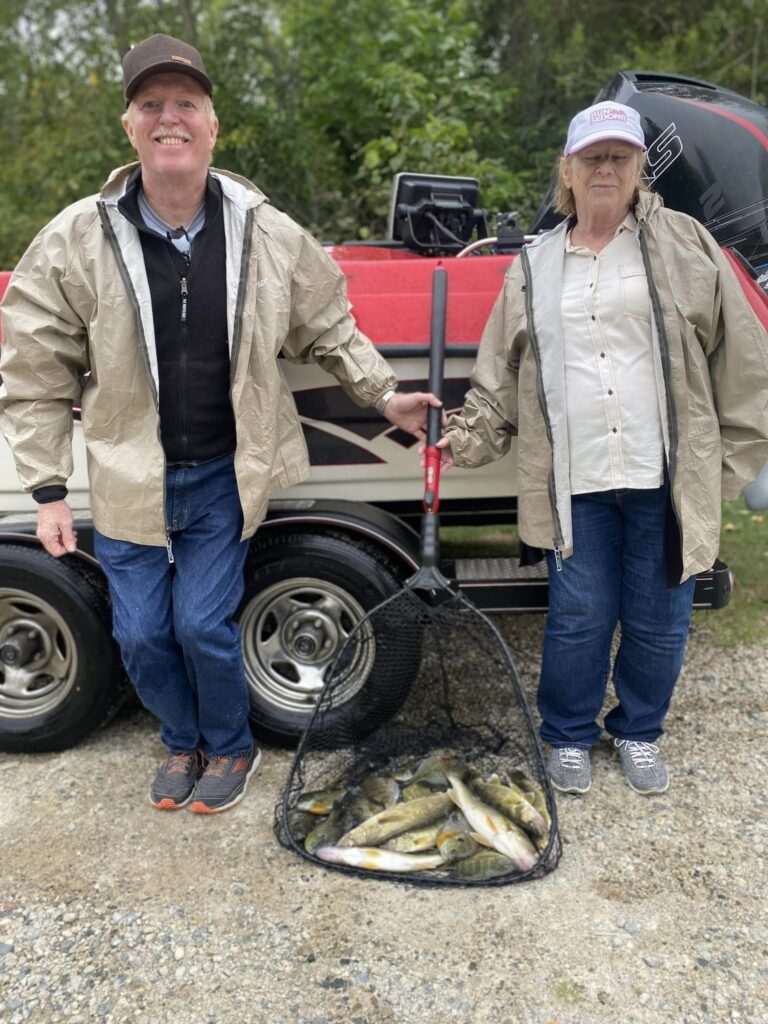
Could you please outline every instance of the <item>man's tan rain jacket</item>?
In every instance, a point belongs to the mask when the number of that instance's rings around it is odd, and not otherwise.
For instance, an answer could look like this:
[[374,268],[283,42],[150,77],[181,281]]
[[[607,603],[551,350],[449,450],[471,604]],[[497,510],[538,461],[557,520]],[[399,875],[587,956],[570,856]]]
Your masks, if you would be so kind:
[[[718,245],[700,224],[685,214],[664,209],[659,196],[642,192],[635,213],[653,310],[652,325],[657,386],[673,505],[679,528],[684,579],[711,567],[718,552],[722,498],[734,499],[768,461],[768,338]],[[573,554],[561,303],[565,222],[526,247],[512,265],[484,333],[462,414],[451,418],[447,432],[457,466],[480,466],[506,453],[513,434],[518,433],[518,508],[520,537],[527,545]]]
[[[65,483],[73,470],[71,446],[73,403],[79,403],[87,452],[93,518],[97,530],[112,538],[156,546],[166,544],[164,501],[165,458],[159,437],[158,378],[150,293],[138,231],[116,209],[135,164],[115,170],[99,195],[88,197],[67,208],[39,233],[16,268],[3,302],[3,342],[1,359],[0,424],[14,455],[24,490]],[[278,353],[295,362],[315,362],[332,374],[359,405],[370,405],[396,383],[389,367],[355,325],[350,313],[343,273],[312,238],[285,215],[270,206],[255,185],[235,175],[212,168],[223,190],[232,402],[237,430],[235,468],[244,518],[243,538],[251,536],[264,516],[270,492],[298,483],[309,475],[309,459],[293,397],[279,367]]]

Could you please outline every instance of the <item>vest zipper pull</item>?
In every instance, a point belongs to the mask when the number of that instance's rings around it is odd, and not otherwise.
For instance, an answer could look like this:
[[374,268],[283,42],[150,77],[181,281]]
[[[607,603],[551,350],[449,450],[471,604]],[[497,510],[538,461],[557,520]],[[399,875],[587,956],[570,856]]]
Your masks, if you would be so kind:
[[166,534],[166,545],[169,565],[174,563],[174,558],[172,548],[172,539],[169,531]]
[[181,321],[186,323],[187,313],[187,297],[188,295],[187,280],[185,276],[180,279],[180,284],[182,300],[181,307]]

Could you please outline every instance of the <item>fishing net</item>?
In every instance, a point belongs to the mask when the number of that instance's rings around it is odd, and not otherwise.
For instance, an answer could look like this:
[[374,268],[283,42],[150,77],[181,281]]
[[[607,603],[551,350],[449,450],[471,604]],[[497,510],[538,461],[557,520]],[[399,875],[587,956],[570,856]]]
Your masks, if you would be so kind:
[[[438,508],[440,412],[430,417],[420,569],[400,591],[370,611],[351,631],[334,664],[298,747],[274,818],[279,842],[316,864],[355,875],[422,885],[500,885],[540,877],[556,867],[561,851],[554,800],[539,739],[514,661],[496,626],[440,573]],[[433,302],[433,356],[430,368],[430,389],[439,396],[442,376],[440,322],[444,323],[444,281],[437,280]],[[386,665],[392,682],[388,687],[365,685],[373,666]]]
[[[364,618],[347,640],[298,747],[276,816],[276,833],[283,844],[314,863],[361,876],[392,879],[422,885],[498,885],[540,876],[555,868],[561,852],[555,805],[532,717],[514,663],[495,625],[461,593],[441,592],[437,603],[426,602],[422,593],[407,586]],[[441,764],[456,767],[460,764],[468,791],[486,806],[489,797],[476,780],[497,788],[498,797],[525,798],[539,816],[527,813],[527,827],[521,829],[529,844],[514,835],[521,853],[514,859],[473,840],[464,846],[464,859],[434,861],[441,856],[437,838],[454,830],[473,831],[457,806],[435,807],[436,816],[414,814],[415,825],[409,827],[408,808],[452,788],[446,778],[440,779]],[[403,821],[383,824],[381,845],[373,829],[354,849],[375,848],[433,859],[390,869],[385,858],[371,856],[370,866],[331,862],[316,853],[336,846],[344,836],[385,809],[374,797],[390,800],[389,812],[402,808]],[[371,696],[365,707],[345,699],[345,672],[360,657],[382,658],[392,669],[393,678],[403,680],[416,657],[420,664],[410,688],[403,682],[384,695]],[[429,843],[429,825],[438,833]]]

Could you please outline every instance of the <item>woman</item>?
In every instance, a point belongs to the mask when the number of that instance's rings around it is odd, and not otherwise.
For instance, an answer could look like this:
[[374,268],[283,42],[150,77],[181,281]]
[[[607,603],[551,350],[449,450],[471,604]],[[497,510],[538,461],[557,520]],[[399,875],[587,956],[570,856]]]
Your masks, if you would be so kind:
[[597,721],[607,688],[613,630],[621,624],[621,642],[612,668],[617,703],[604,720],[631,788],[646,794],[666,791],[669,779],[656,742],[682,665],[691,615],[695,573],[710,568],[718,551],[721,498],[735,498],[768,461],[768,341],[716,242],[700,224],[684,214],[668,210],[642,184],[645,146],[638,112],[609,101],[583,110],[572,120],[561,165],[559,207],[568,219],[529,245],[512,265],[484,333],[462,414],[451,418],[443,441],[443,465],[479,466],[506,453],[513,433],[518,433],[519,530],[524,558],[543,548],[549,567],[550,595],[538,696],[542,738],[550,744],[548,766],[554,785],[563,792],[586,793],[591,785],[590,749],[602,733]]

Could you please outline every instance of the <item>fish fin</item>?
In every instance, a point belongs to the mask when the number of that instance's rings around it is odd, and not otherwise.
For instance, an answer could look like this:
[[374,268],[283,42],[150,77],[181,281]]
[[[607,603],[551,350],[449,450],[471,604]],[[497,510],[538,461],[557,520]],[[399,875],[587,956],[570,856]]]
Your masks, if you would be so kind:
[[446,790],[448,796],[455,805],[460,809],[461,805],[457,796],[457,795],[453,789]]
[[477,832],[471,831],[469,834],[477,843],[485,847],[489,848],[493,848],[493,844],[491,840]]

